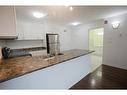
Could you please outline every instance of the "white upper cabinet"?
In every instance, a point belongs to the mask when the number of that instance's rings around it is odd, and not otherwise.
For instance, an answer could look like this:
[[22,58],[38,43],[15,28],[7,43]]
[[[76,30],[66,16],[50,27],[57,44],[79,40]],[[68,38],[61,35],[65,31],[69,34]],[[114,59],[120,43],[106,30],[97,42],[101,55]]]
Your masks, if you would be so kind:
[[13,6],[0,6],[0,39],[7,39],[16,38],[17,37],[16,28],[16,19],[15,10]]
[[31,21],[27,22],[29,21],[17,21],[17,28],[18,36],[18,40],[40,40],[44,39],[44,28],[43,23],[29,22]]

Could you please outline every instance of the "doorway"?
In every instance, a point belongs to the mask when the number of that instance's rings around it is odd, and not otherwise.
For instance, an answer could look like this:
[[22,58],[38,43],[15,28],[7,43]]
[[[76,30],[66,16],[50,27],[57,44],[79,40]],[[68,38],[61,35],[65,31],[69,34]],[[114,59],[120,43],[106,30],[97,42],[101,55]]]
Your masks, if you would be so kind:
[[90,71],[93,71],[99,67],[102,63],[103,49],[103,42],[104,28],[98,28],[94,29],[90,29],[89,32],[89,50],[92,50],[96,52],[93,52],[91,56],[92,66],[92,70]]

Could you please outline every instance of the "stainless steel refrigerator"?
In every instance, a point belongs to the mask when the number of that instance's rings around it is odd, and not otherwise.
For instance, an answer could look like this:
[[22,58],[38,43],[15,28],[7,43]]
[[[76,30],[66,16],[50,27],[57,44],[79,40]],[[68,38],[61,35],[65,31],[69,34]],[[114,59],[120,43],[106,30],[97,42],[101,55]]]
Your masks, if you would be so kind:
[[60,52],[60,48],[59,35],[57,34],[46,34],[47,50],[47,53],[51,55],[58,55]]

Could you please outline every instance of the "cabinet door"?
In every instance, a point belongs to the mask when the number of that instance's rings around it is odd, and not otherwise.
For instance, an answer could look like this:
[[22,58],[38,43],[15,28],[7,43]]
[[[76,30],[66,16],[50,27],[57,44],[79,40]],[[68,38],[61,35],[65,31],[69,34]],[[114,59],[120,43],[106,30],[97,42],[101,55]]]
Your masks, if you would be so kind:
[[24,23],[23,26],[24,32],[23,30],[24,34],[24,39],[28,40],[32,40],[37,39],[35,32],[36,32],[34,27],[36,27],[31,23]]
[[18,26],[17,24],[18,28],[17,26],[18,30],[17,28],[18,34],[18,39],[21,40],[38,40],[38,39],[42,40],[44,37],[43,38],[44,35],[43,33],[44,31],[43,27],[44,29],[43,24],[41,24],[30,22],[22,21],[18,21]]
[[44,39],[44,28],[43,24],[38,24],[34,25],[37,26],[33,28],[35,28],[35,32],[37,39]]
[[15,10],[13,6],[0,6],[0,37],[3,38],[16,37],[17,36],[16,31],[16,19]]
[[22,22],[18,22],[17,20],[16,32],[17,30],[18,35],[18,39],[16,40],[23,40],[24,38],[24,31],[23,33],[24,29],[23,31],[24,27],[23,29],[23,23]]

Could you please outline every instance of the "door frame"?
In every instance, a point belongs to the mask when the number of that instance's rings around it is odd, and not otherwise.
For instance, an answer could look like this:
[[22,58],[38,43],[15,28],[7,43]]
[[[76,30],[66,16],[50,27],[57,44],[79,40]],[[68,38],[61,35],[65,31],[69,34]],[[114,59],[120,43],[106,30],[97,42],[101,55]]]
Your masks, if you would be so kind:
[[89,43],[90,31],[91,30],[102,28],[103,28],[103,51],[102,49],[103,53],[102,56],[102,60],[103,62],[104,50],[104,27],[94,27],[96,28],[92,28],[88,29],[88,50],[89,48]]

